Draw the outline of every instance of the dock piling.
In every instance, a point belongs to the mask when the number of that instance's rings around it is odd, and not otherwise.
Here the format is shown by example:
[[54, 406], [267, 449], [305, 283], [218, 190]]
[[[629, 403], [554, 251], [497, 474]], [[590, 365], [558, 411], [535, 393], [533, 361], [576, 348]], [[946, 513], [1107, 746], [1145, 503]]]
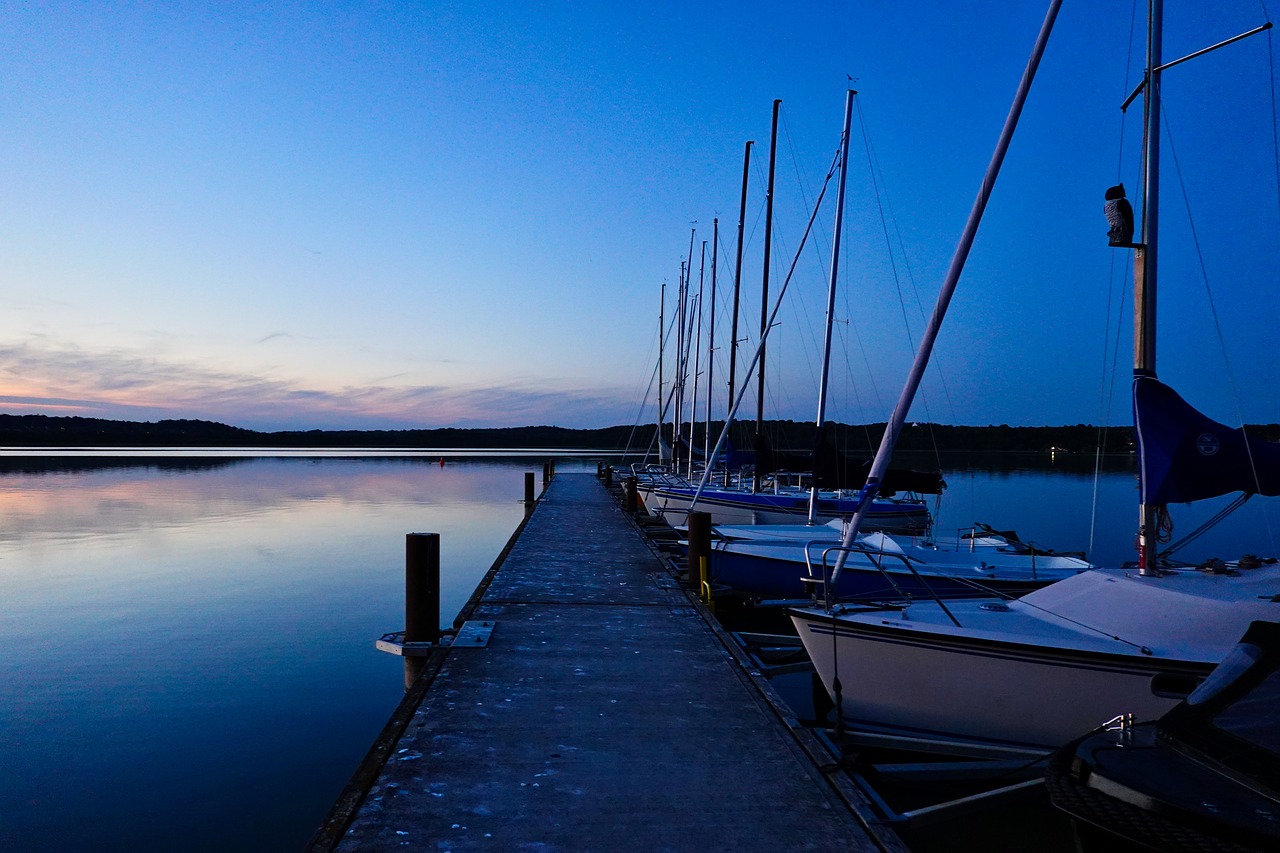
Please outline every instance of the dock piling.
[[633, 476], [625, 479], [625, 512], [630, 516], [634, 516], [638, 509], [639, 503], [637, 478]]
[[706, 576], [706, 564], [709, 559], [711, 538], [711, 514], [703, 511], [690, 511], [687, 516], [688, 548], [687, 564], [689, 586], [701, 595], [705, 584], [709, 583], [710, 578]]
[[[405, 600], [405, 629], [404, 640], [406, 644], [418, 642], [437, 643], [440, 638], [440, 536], [435, 533], [410, 533], [406, 535]], [[404, 660], [406, 690], [421, 672], [425, 661], [422, 657], [406, 656]]]
[[523, 501], [525, 508], [526, 517], [532, 513], [535, 502], [535, 476], [534, 472], [526, 472], [524, 478], [524, 496]]

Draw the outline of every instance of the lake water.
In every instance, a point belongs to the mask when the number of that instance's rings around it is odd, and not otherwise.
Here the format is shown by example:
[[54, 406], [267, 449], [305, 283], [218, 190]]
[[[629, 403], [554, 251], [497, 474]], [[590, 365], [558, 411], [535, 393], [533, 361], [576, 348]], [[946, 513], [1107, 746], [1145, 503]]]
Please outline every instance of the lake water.
[[[402, 694], [402, 661], [373, 649], [377, 636], [403, 627], [404, 533], [441, 533], [443, 624], [462, 606], [521, 520], [524, 473], [541, 471], [546, 451], [521, 458], [439, 453], [356, 454], [343, 450], [248, 458], [235, 453], [58, 457], [9, 452], [0, 461], [0, 848], [20, 850], [290, 850], [304, 845], [380, 730]], [[1092, 549], [1091, 557], [1113, 563], [1131, 558], [1135, 512], [1132, 474], [1112, 471], [1099, 480], [1097, 513], [1091, 509], [1095, 481], [1089, 474], [1011, 467], [1007, 470], [952, 470], [938, 526], [959, 528], [981, 520], [1057, 549]], [[1277, 553], [1260, 498], [1187, 554], [1195, 557]], [[556, 456], [558, 471], [596, 471], [596, 458]]]
[[[433, 455], [248, 458], [0, 458], [0, 850], [289, 850], [305, 844], [403, 694], [402, 660], [374, 649], [377, 636], [403, 628], [404, 537], [407, 532], [441, 533], [443, 625], [452, 620], [523, 518], [524, 473], [541, 471], [544, 454], [524, 459], [448, 457], [442, 468]], [[595, 470], [595, 462], [559, 459], [558, 470]]]

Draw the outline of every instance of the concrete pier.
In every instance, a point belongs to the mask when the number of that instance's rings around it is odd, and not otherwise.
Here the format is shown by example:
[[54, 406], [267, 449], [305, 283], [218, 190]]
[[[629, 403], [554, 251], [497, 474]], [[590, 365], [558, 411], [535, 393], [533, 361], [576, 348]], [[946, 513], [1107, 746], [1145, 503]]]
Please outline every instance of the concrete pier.
[[893, 834], [878, 826], [842, 773], [818, 769], [825, 760], [811, 735], [797, 726], [691, 592], [684, 591], [604, 486], [588, 473], [555, 475], [516, 538], [461, 618], [492, 623], [489, 640], [434, 653], [392, 722], [312, 843], [312, 850], [742, 850], [904, 850]]

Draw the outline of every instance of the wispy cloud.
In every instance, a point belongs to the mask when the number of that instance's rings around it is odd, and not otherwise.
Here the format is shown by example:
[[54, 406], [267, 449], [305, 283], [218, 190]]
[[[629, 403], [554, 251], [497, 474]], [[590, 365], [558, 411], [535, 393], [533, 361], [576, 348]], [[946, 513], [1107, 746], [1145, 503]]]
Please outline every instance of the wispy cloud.
[[167, 418], [201, 418], [264, 430], [324, 428], [402, 428], [448, 426], [511, 426], [549, 424], [568, 426], [599, 426], [627, 422], [633, 401], [620, 399], [609, 389], [557, 387], [560, 383], [527, 384], [518, 382], [465, 387], [440, 384], [391, 384], [398, 376], [385, 376], [366, 384], [324, 389], [308, 383], [225, 371], [122, 349], [94, 351], [39, 342], [0, 345], [0, 410], [143, 420]]

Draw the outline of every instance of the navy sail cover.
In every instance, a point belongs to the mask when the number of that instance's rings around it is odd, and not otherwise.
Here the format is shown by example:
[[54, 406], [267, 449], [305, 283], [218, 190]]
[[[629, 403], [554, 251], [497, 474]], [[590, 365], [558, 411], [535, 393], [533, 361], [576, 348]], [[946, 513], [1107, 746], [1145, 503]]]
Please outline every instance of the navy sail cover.
[[1234, 429], [1209, 419], [1185, 402], [1176, 392], [1153, 377], [1139, 376], [1134, 379], [1134, 412], [1140, 464], [1140, 481], [1143, 503], [1150, 504], [1186, 503], [1238, 491], [1269, 496], [1280, 495], [1280, 445], [1246, 435], [1242, 429]]

